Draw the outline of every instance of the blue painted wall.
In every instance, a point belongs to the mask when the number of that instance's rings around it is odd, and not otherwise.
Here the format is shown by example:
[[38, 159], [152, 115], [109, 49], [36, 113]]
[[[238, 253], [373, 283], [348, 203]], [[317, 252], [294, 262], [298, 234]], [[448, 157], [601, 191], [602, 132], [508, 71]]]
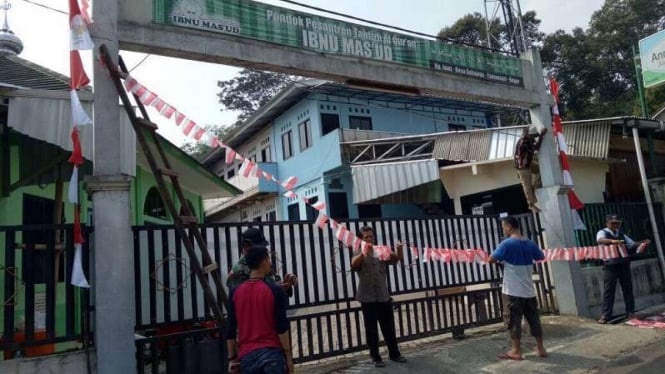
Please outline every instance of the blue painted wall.
[[[282, 181], [290, 176], [298, 177], [298, 183], [294, 191], [302, 197], [316, 198], [329, 204], [327, 197], [329, 192], [345, 192], [347, 196], [349, 214], [351, 218], [358, 218], [358, 209], [352, 202], [352, 181], [350, 173], [342, 163], [339, 131], [334, 131], [322, 136], [321, 121], [321, 113], [335, 113], [339, 115], [341, 128], [349, 129], [349, 116], [372, 117], [372, 131], [395, 132], [409, 134], [425, 134], [455, 130], [450, 128], [451, 124], [460, 125], [468, 129], [488, 127], [489, 121], [482, 112], [464, 112], [438, 108], [418, 107], [416, 112], [382, 107], [378, 104], [369, 106], [365, 103], [343, 103], [341, 99], [310, 95], [281, 115], [273, 122], [271, 131], [273, 160], [277, 165], [277, 174]], [[422, 216], [422, 210], [414, 205], [383, 205], [382, 214], [387, 217], [407, 216], [411, 217]], [[281, 217], [288, 220], [288, 205], [298, 203], [301, 220], [306, 218], [306, 210], [304, 202], [280, 196]], [[310, 120], [312, 144], [308, 149], [300, 150], [299, 124]], [[291, 130], [292, 156], [285, 160], [283, 150], [282, 135]], [[329, 185], [331, 178], [339, 178], [343, 185], [343, 189], [330, 189]]]

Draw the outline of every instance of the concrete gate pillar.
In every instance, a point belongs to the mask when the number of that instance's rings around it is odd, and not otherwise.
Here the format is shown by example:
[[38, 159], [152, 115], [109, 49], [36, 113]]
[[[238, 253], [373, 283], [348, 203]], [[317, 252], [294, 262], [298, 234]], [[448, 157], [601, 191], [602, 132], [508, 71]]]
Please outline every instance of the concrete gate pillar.
[[[136, 373], [134, 333], [135, 319], [133, 245], [131, 228], [130, 199], [130, 177], [121, 173], [121, 144], [122, 138], [120, 129], [118, 95], [107, 71], [99, 62], [94, 61], [94, 141], [93, 176], [88, 183], [93, 202], [94, 240], [93, 244], [94, 276], [92, 284], [95, 302], [94, 326], [97, 370], [98, 374]], [[117, 31], [118, 0], [95, 1], [93, 8], [94, 23], [91, 32], [97, 48], [93, 55], [98, 56], [100, 44], [106, 44], [113, 55], [113, 60], [117, 61], [118, 44]]]
[[[538, 127], [546, 127], [548, 130], [538, 156], [541, 178], [543, 187], [536, 191], [538, 203], [542, 211], [540, 215], [548, 248], [564, 248], [576, 246], [571, 213], [567, 196], [568, 189], [562, 185], [563, 181], [561, 165], [553, 138], [551, 108], [554, 99], [546, 93], [546, 88], [542, 73], [542, 65], [539, 51], [532, 49], [524, 53], [521, 57], [531, 62], [532, 68], [532, 90], [542, 96], [540, 105], [530, 108], [531, 122]], [[585, 284], [579, 263], [573, 262], [556, 261], [551, 264], [552, 274], [560, 313], [565, 314], [583, 316], [589, 316], [589, 311], [585, 288]]]

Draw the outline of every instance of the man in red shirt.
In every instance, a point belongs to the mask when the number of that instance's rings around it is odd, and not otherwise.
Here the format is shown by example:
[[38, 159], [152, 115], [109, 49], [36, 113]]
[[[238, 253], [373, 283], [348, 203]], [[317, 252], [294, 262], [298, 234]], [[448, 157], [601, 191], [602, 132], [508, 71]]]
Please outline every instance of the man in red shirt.
[[269, 253], [267, 247], [260, 246], [251, 248], [244, 257], [250, 270], [250, 278], [233, 290], [229, 294], [227, 336], [228, 359], [231, 367], [236, 367], [239, 361], [242, 373], [252, 374], [256, 373], [273, 374], [294, 373], [289, 334], [289, 323], [286, 316], [287, 297], [284, 291], [280, 286], [266, 282], [265, 277], [272, 271]]

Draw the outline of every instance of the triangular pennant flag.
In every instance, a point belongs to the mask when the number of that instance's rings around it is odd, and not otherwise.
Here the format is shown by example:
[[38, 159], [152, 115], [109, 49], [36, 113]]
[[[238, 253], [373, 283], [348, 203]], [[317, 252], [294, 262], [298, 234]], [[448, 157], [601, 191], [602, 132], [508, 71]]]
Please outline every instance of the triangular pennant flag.
[[88, 25], [92, 23], [93, 22], [90, 16], [89, 10], [90, 6], [90, 5], [88, 0], [80, 0], [81, 7], [80, 8], [81, 14], [84, 20]]
[[557, 140], [559, 148], [560, 151], [566, 153], [567, 155], [568, 151], [568, 147], [564, 136], [563, 133], [557, 133]]
[[322, 212], [320, 212], [315, 222], [315, 225], [319, 227], [319, 228], [323, 230], [325, 227], [329, 219], [327, 215]]
[[83, 288], [89, 288], [90, 286], [86, 278], [85, 274], [83, 270], [82, 261], [82, 244], [75, 244], [75, 251], [70, 283], [75, 286]]
[[567, 155], [566, 153], [560, 152], [560, 156], [561, 160], [562, 170], [570, 170], [570, 166]]
[[73, 127], [71, 134], [71, 138], [73, 147], [72, 153], [68, 161], [72, 164], [79, 165], [83, 164], [83, 159], [82, 150], [80, 142], [79, 131], [77, 127]]
[[78, 166], [74, 165], [73, 170], [68, 188], [68, 201], [73, 204], [77, 204], [79, 203], [78, 192]]
[[85, 19], [81, 13], [77, 0], [70, 0], [69, 4], [70, 40], [70, 50], [89, 50], [94, 49], [94, 44], [90, 36]]
[[573, 226], [575, 230], [586, 231], [586, 227], [579, 214], [577, 210], [571, 208], [571, 212], [573, 220]]
[[573, 186], [573, 182], [571, 174], [569, 170], [563, 170], [563, 184], [569, 186]]
[[80, 244], [84, 243], [84, 242], [80, 220], [80, 210], [79, 205], [75, 205], [74, 212], [74, 225], [73, 229], [74, 233], [74, 243], [76, 244]]
[[553, 78], [551, 78], [550, 81], [550, 89], [552, 96], [554, 96], [555, 101], [558, 105], [560, 103], [559, 96], [560, 87], [557, 81]]
[[641, 243], [638, 247], [636, 253], [640, 254], [645, 252], [648, 246], [648, 244], [646, 243]]
[[76, 50], [72, 50], [70, 53], [70, 87], [73, 91], [89, 84], [90, 80], [84, 71], [83, 66], [79, 52]]
[[321, 201], [319, 201], [313, 204], [312, 205], [313, 208], [319, 211], [321, 211], [325, 210], [326, 206], [325, 202]]
[[236, 151], [232, 149], [233, 148], [227, 146], [225, 149], [226, 157], [226, 164], [231, 164], [235, 161], [236, 157]]
[[75, 90], [70, 90], [70, 96], [71, 108], [72, 122], [73, 126], [79, 126], [86, 125], [92, 123], [92, 121], [83, 108], [81, 103]]
[[289, 190], [293, 189], [296, 185], [298, 181], [296, 177], [292, 176], [288, 178], [282, 183], [282, 187], [287, 190]]
[[570, 207], [575, 210], [579, 210], [583, 208], [585, 206], [582, 202], [578, 197], [574, 190], [572, 190], [572, 189], [568, 191], [568, 196], [570, 204]]

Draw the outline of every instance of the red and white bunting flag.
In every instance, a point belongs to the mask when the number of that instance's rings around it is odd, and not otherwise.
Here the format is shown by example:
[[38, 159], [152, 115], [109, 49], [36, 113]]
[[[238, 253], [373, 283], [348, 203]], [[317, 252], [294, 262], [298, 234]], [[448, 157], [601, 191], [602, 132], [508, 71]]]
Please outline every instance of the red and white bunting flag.
[[140, 100], [143, 104], [147, 106], [151, 106], [158, 100], [158, 96], [155, 93], [148, 91], [140, 98]]
[[222, 145], [218, 138], [214, 136], [209, 133], [207, 133], [208, 138], [206, 142], [207, 145], [212, 148], [216, 148]]
[[[332, 230], [337, 230], [340, 225], [337, 221], [332, 218], [331, 217], [329, 222]], [[291, 193], [295, 195], [296, 194], [291, 191], [287, 191], [287, 193]], [[286, 196], [286, 193], [285, 194]]]
[[226, 164], [231, 164], [235, 161], [237, 152], [231, 148], [227, 146], [226, 148], [225, 146], [226, 159], [226, 161], [225, 159]]
[[353, 232], [348, 231], [346, 234], [346, 237], [344, 238], [344, 242], [346, 246], [352, 248], [354, 244], [354, 241], [356, 237], [353, 233]]
[[290, 199], [292, 198], [296, 198], [297, 196], [297, 194], [292, 191], [287, 191], [282, 195]]
[[641, 243], [638, 247], [636, 251], [636, 253], [640, 254], [645, 252], [648, 246], [648, 244], [646, 243]]
[[83, 270], [82, 261], [82, 245], [77, 243], [75, 246], [75, 251], [73, 264], [71, 276], [71, 285], [83, 288], [89, 288], [90, 286]]
[[344, 242], [347, 234], [348, 230], [344, 225], [339, 225], [336, 234], [336, 238], [340, 241]]
[[128, 74], [123, 82], [123, 84], [125, 88], [128, 92], [135, 92], [133, 91], [140, 83], [130, 75]]
[[319, 212], [319, 214], [315, 222], [315, 225], [321, 229], [323, 230], [325, 228], [326, 224], [328, 221], [329, 220], [327, 215], [322, 212]]
[[176, 115], [175, 119], [177, 127], [178, 126], [179, 126], [185, 121], [186, 117], [185, 115], [177, 111], [176, 111], [175, 115]]
[[297, 182], [298, 181], [296, 177], [292, 176], [288, 178], [282, 183], [282, 187], [287, 190], [291, 190], [292, 189], [296, 186]]
[[563, 170], [563, 181], [564, 185], [571, 186], [573, 186], [573, 180], [569, 170]]
[[85, 71], [83, 66], [79, 52], [76, 50], [71, 50], [70, 53], [70, 89], [76, 90], [89, 84], [90, 80]]
[[418, 259], [419, 257], [419, 251], [417, 247], [413, 246], [411, 247], [411, 251], [413, 259]]
[[206, 134], [206, 130], [203, 128], [197, 126], [193, 131], [193, 138], [197, 141], [201, 141], [202, 137]]
[[183, 133], [185, 136], [189, 136], [189, 135], [196, 126], [196, 124], [193, 120], [189, 120], [188, 118], [188, 120], [183, 128]]
[[68, 188], [68, 201], [73, 204], [78, 204], [79, 202], [78, 191], [78, 166], [74, 164], [73, 170]]
[[72, 164], [76, 165], [80, 165], [84, 163], [83, 156], [80, 141], [79, 131], [77, 127], [73, 127], [71, 134], [71, 138], [73, 147], [72, 153], [68, 161]]
[[80, 12], [84, 20], [88, 25], [92, 23], [93, 22], [90, 16], [90, 12], [89, 11], [90, 5], [88, 0], [80, 0]]
[[364, 242], [360, 238], [356, 236], [354, 239], [353, 248], [354, 251], [357, 251], [363, 246]]
[[611, 247], [611, 258], [618, 258], [620, 257], [619, 253], [618, 246], [615, 245]]
[[326, 206], [325, 202], [321, 201], [318, 201], [313, 204], [310, 205], [315, 209], [319, 211], [321, 211], [325, 210]]
[[252, 173], [254, 166], [250, 159], [245, 159], [242, 163], [240, 168], [238, 173], [244, 177], [249, 177]]
[[175, 108], [169, 105], [165, 105], [163, 110], [159, 113], [163, 116], [168, 119], [171, 119], [173, 116], [177, 111]]
[[71, 113], [72, 117], [72, 122], [73, 126], [81, 126], [90, 124], [92, 121], [83, 108], [81, 103], [75, 90], [71, 90], [70, 93]]
[[84, 16], [82, 14], [77, 0], [69, 0], [69, 12], [70, 34], [70, 50], [89, 50], [94, 49], [94, 44], [90, 36]]

